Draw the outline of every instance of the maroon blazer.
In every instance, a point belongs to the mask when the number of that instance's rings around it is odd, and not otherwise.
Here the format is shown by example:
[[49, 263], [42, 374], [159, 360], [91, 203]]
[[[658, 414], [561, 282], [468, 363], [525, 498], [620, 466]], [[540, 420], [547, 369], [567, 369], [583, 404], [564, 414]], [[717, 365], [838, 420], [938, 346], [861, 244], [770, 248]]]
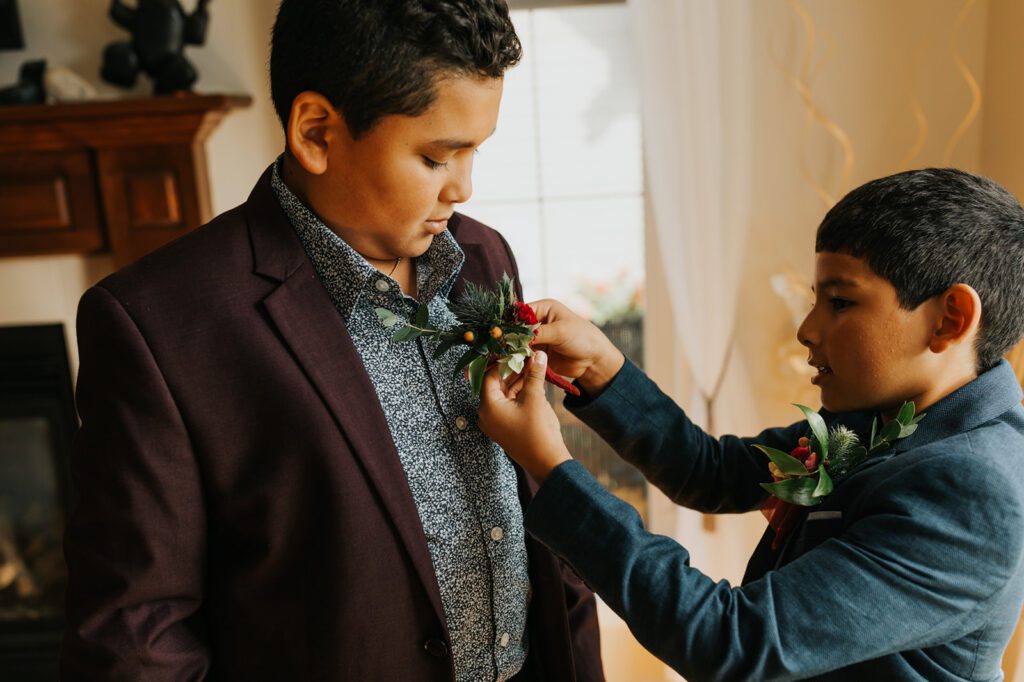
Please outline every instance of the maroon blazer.
[[[78, 325], [81, 364], [76, 397], [82, 425], [71, 462], [78, 499], [65, 536], [69, 583], [61, 671], [63, 680], [277, 680], [438, 681], [453, 679], [453, 670], [440, 596], [418, 514], [374, 389], [341, 319], [272, 191], [267, 172], [246, 203], [90, 288], [80, 301]], [[603, 680], [594, 596], [541, 545], [527, 537], [533, 594], [528, 617], [530, 648], [523, 680]], [[449, 228], [467, 255], [456, 292], [466, 280], [488, 285], [517, 269], [507, 245], [496, 232], [464, 216], [454, 217]], [[536, 488], [517, 468], [524, 507]]]

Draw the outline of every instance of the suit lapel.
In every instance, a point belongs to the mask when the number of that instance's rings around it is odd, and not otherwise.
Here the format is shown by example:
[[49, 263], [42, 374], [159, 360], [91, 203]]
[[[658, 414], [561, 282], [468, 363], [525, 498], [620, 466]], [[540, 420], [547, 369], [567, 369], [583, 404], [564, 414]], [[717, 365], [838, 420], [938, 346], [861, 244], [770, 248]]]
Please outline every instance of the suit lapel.
[[346, 327], [273, 194], [267, 172], [257, 185], [246, 206], [257, 274], [279, 280], [280, 284], [264, 301], [265, 309], [284, 342], [334, 417], [384, 507], [391, 518], [441, 622], [445, 621], [439, 590], [419, 516], [383, 412], [376, 397], [376, 392]]

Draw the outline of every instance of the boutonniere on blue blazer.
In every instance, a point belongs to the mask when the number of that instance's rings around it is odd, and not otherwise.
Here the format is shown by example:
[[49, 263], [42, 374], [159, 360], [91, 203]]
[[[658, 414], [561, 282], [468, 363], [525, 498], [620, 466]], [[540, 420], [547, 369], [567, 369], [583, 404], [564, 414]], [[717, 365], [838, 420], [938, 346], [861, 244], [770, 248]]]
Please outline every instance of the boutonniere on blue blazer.
[[[456, 376], [465, 370], [468, 376], [474, 397], [479, 396], [487, 368], [493, 364], [498, 364], [503, 380], [514, 373], [521, 373], [525, 367], [526, 359], [534, 355], [533, 341], [540, 324], [533, 309], [526, 303], [518, 301], [513, 280], [506, 272], [493, 290], [488, 290], [467, 281], [463, 295], [456, 301], [447, 301], [447, 306], [459, 323], [443, 330], [430, 325], [428, 305], [422, 303], [412, 320], [406, 320], [385, 308], [375, 308], [376, 313], [382, 324], [387, 328], [399, 327], [392, 338], [394, 342], [405, 342], [421, 337], [435, 338], [441, 341], [434, 355], [435, 360], [457, 346], [468, 346], [456, 365]], [[548, 368], [545, 373], [547, 381], [575, 396], [581, 395], [578, 388]]]
[[819, 413], [803, 405], [796, 405], [805, 415], [811, 430], [809, 436], [800, 438], [797, 446], [789, 453], [763, 445], [753, 445], [770, 458], [769, 469], [774, 481], [760, 485], [771, 494], [762, 507], [762, 512], [775, 532], [772, 549], [780, 547], [799, 517], [799, 508], [819, 505], [833, 490], [833, 481], [849, 472], [870, 457], [888, 448], [896, 441], [913, 434], [925, 414], [916, 415], [914, 402], [905, 402], [894, 418], [878, 431], [878, 419], [873, 420], [868, 446], [862, 445], [857, 435], [844, 425], [834, 425], [830, 431]]

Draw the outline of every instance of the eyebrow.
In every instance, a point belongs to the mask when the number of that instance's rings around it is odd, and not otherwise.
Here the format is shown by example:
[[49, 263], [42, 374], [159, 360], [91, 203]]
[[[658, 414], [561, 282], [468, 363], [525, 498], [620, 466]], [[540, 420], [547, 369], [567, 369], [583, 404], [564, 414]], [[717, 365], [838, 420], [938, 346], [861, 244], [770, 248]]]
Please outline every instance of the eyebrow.
[[[822, 289], [835, 288], [856, 288], [860, 285], [854, 280], [842, 277], [834, 277], [821, 281], [818, 286]], [[813, 284], [811, 288], [815, 292], [815, 287]]]
[[[435, 140], [429, 143], [429, 146], [455, 150], [478, 147], [478, 143], [471, 141], [449, 138], [445, 139]], [[496, 127], [485, 139], [490, 138], [496, 130]]]

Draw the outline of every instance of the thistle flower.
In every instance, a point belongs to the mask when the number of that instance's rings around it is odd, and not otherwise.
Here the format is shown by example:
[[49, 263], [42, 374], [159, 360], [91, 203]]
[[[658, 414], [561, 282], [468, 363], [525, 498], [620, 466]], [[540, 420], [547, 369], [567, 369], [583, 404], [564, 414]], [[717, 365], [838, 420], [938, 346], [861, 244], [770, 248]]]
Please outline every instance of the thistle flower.
[[486, 290], [470, 282], [466, 282], [464, 293], [457, 301], [449, 302], [448, 307], [461, 323], [470, 328], [488, 328], [492, 322], [502, 318], [502, 305], [492, 292]]
[[866, 454], [860, 444], [859, 438], [851, 429], [844, 425], [839, 424], [832, 427], [829, 433], [829, 470], [833, 476], [842, 476], [859, 463]]

